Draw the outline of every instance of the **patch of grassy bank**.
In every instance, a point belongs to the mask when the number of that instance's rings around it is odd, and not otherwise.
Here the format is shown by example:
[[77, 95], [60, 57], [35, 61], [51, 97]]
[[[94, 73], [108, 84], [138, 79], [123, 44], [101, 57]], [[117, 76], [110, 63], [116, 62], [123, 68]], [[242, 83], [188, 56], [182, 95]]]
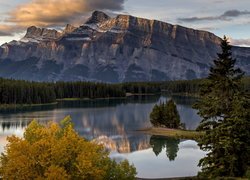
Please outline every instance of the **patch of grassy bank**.
[[8, 109], [17, 108], [30, 107], [43, 106], [54, 105], [55, 105], [59, 102], [54, 102], [52, 103], [38, 104], [0, 104], [0, 109]]
[[69, 98], [57, 99], [57, 101], [78, 101], [93, 100], [104, 100], [119, 99], [125, 99], [128, 97], [108, 97], [104, 98]]
[[152, 135], [158, 135], [162, 136], [173, 137], [183, 139], [191, 139], [196, 140], [200, 138], [203, 134], [202, 132], [186, 130], [174, 129], [165, 128], [155, 127], [150, 127], [152, 128], [148, 128], [137, 130], [137, 132], [139, 132]]

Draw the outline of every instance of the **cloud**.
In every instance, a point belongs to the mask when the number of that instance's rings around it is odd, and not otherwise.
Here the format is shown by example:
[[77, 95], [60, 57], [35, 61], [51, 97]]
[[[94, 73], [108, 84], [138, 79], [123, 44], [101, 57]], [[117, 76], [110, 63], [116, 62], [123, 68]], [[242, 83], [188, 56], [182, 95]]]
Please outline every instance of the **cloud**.
[[229, 40], [232, 45], [239, 46], [248, 46], [249, 48], [250, 44], [250, 38], [246, 39], [237, 39], [229, 38]]
[[0, 31], [0, 36], [12, 36], [12, 34], [7, 32]]
[[97, 9], [100, 10], [105, 10], [118, 11], [123, 9], [124, 0], [66, 0], [34, 0], [29, 3], [20, 6], [10, 13], [10, 17], [7, 21], [23, 26], [37, 25], [38, 26], [60, 26], [73, 21], [81, 19], [87, 13]]
[[53, 27], [61, 27], [68, 23], [83, 23], [84, 19], [86, 19], [86, 16], [89, 16], [89, 13], [95, 10], [112, 11], [118, 11], [123, 10], [123, 5], [126, 0], [32, 0], [32, 1], [19, 5], [15, 9], [8, 13], [8, 17], [4, 21], [5, 24], [12, 24], [12, 27], [18, 27], [18, 29], [25, 29], [29, 26]]
[[24, 29], [19, 27], [15, 25], [1, 25], [0, 23], [0, 36], [12, 36], [16, 33], [21, 33]]
[[232, 17], [237, 17], [243, 15], [249, 15], [250, 13], [250, 11], [245, 10], [245, 11], [234, 10], [231, 10], [227, 11], [219, 17], [223, 18]]
[[185, 22], [189, 22], [206, 21], [212, 21], [217, 20], [228, 21], [232, 19], [233, 18], [238, 17], [244, 15], [250, 15], [250, 11], [245, 10], [245, 11], [234, 10], [230, 10], [225, 12], [221, 15], [219, 16], [214, 16], [198, 17], [182, 18], [178, 18], [178, 21]]

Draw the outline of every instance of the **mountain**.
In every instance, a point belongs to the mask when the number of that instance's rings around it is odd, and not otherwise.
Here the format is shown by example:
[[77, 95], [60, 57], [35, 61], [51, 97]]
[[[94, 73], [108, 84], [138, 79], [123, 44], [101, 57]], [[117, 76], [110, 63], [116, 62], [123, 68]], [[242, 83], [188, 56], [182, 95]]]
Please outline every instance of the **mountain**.
[[[118, 15], [115, 17], [110, 17], [103, 12], [95, 11], [92, 15], [85, 23], [78, 27], [73, 26], [68, 24], [62, 32], [50, 29], [40, 28], [33, 26], [28, 28], [25, 36], [18, 41], [3, 44], [0, 48], [0, 76], [10, 78], [31, 80], [38, 81], [76, 81], [80, 80], [89, 81], [117, 82], [134, 81], [160, 81], [182, 79], [192, 79], [206, 77], [215, 57], [216, 53], [220, 51], [220, 38], [209, 32], [192, 29], [155, 20], [151, 20], [135, 17], [128, 15]], [[250, 48], [242, 47], [233, 47], [233, 54], [237, 61], [237, 66], [241, 67], [249, 76], [250, 72]]]

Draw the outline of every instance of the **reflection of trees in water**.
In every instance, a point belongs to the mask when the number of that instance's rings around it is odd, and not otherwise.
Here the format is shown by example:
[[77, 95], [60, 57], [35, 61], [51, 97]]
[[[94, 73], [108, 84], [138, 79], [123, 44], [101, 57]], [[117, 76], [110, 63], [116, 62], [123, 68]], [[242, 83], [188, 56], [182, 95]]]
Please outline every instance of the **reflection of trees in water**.
[[7, 130], [12, 129], [24, 128], [27, 127], [30, 122], [31, 121], [26, 122], [28, 121], [20, 121], [16, 122], [0, 122], [0, 125], [3, 131]]
[[21, 107], [23, 106], [12, 107], [6, 108], [4, 109], [0, 108], [0, 114], [4, 115], [21, 113], [28, 112], [43, 111], [47, 111], [55, 109], [57, 106], [56, 104], [52, 104], [50, 105], [45, 105], [29, 106], [25, 106]]
[[177, 155], [179, 148], [178, 146], [180, 142], [180, 140], [178, 139], [167, 137], [160, 136], [156, 136], [152, 135], [150, 139], [150, 144], [156, 156], [157, 156], [161, 153], [164, 148], [166, 148], [166, 154], [170, 161], [174, 161], [177, 156]]
[[[170, 95], [171, 97], [175, 102], [176, 103], [179, 105], [181, 105], [185, 106], [190, 107], [196, 102], [198, 98], [186, 96], [176, 95]], [[169, 95], [163, 94], [162, 97], [169, 97]]]
[[133, 96], [125, 98], [109, 99], [101, 99], [83, 100], [69, 101], [65, 101], [59, 102], [57, 108], [93, 108], [110, 107], [114, 107], [118, 106], [122, 104], [135, 104], [139, 103], [142, 104], [155, 103], [160, 97], [160, 95], [155, 95], [153, 96]]
[[127, 104], [131, 103], [134, 104], [138, 103], [142, 104], [155, 103], [160, 97], [160, 95], [153, 95], [151, 96], [133, 96], [125, 98], [105, 99], [101, 99], [83, 100], [63, 101], [59, 101], [58, 104], [44, 105], [38, 106], [40, 105], [34, 106], [25, 106], [21, 107], [21, 106], [7, 108], [3, 109], [1, 107], [0, 112], [2, 114], [11, 114], [27, 112], [42, 111], [47, 111], [56, 109], [75, 108], [89, 108], [110, 107], [115, 107], [122, 104]]
[[[22, 128], [26, 128], [29, 125], [32, 120], [21, 120], [19, 121], [4, 121], [0, 122], [0, 127], [3, 131], [12, 129], [15, 130], [19, 128], [24, 129]], [[38, 121], [40, 123], [45, 123], [48, 121], [40, 121], [42, 120]]]

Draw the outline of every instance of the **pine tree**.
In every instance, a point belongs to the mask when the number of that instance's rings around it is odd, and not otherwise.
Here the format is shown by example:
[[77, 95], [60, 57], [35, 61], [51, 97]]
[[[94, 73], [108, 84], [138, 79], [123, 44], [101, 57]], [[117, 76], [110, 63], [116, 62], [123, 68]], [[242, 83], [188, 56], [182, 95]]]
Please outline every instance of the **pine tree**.
[[153, 108], [153, 109], [150, 115], [150, 121], [152, 125], [156, 127], [162, 126], [165, 124], [163, 123], [165, 118], [164, 117], [165, 113], [164, 111], [165, 103], [161, 103], [158, 105], [156, 104]]
[[241, 89], [241, 79], [243, 75], [242, 71], [234, 66], [236, 61], [232, 56], [231, 47], [225, 35], [221, 43], [221, 53], [218, 53], [218, 58], [214, 62], [214, 66], [210, 70], [210, 74], [201, 88], [201, 100], [193, 106], [198, 110], [198, 114], [202, 117], [202, 121], [198, 129], [206, 132], [202, 139], [200, 140], [199, 145], [202, 150], [209, 151], [206, 157], [200, 160], [199, 166], [202, 166], [201, 176], [211, 177], [228, 176], [235, 177], [242, 176], [246, 171], [249, 160], [249, 113], [249, 99], [244, 94]]
[[166, 113], [165, 115], [164, 122], [163, 122], [166, 127], [173, 128], [179, 128], [180, 124], [180, 117], [175, 103], [172, 99], [168, 101], [165, 108], [165, 113]]
[[180, 121], [180, 117], [176, 106], [173, 100], [171, 98], [166, 104], [164, 103], [160, 103], [160, 105], [155, 105], [150, 115], [150, 120], [152, 125], [156, 127], [163, 126], [163, 127], [172, 128], [179, 128], [181, 124]]

